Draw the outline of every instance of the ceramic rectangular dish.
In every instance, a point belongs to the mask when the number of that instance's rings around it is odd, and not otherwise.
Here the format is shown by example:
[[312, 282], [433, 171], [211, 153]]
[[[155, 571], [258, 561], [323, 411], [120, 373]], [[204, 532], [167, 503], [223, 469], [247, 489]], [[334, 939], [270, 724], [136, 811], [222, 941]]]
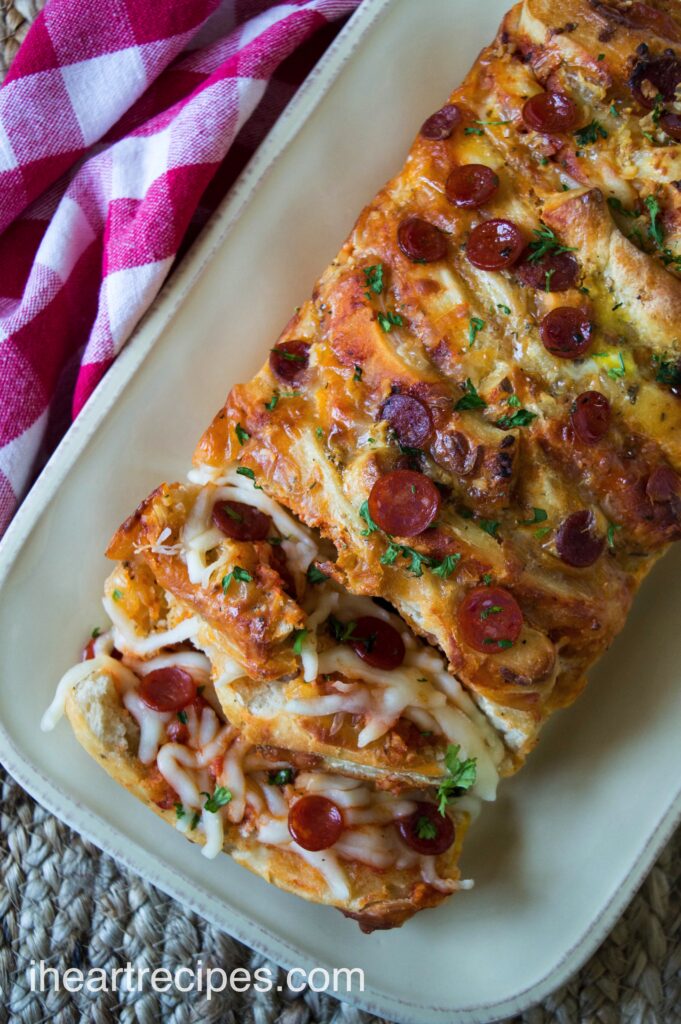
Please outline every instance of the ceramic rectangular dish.
[[353, 922], [275, 890], [224, 857], [207, 864], [199, 849], [165, 826], [92, 764], [65, 724], [46, 737], [37, 725], [61, 672], [75, 659], [86, 628], [101, 623], [100, 591], [107, 565], [102, 553], [109, 536], [139, 499], [163, 479], [175, 479], [186, 470], [196, 440], [233, 383], [250, 378], [291, 313], [340, 244], [362, 206], [400, 165], [416, 128], [463, 77], [481, 46], [492, 38], [508, 0], [366, 0], [298, 95], [61, 445], [14, 521], [0, 548], [0, 757], [8, 769], [42, 804], [116, 858], [250, 946], [286, 966], [362, 966], [366, 990], [351, 996], [360, 1006], [397, 1021], [424, 1024], [480, 1022], [519, 1012], [564, 982], [605, 936], [681, 816], [681, 687], [678, 683], [681, 548], [665, 558], [643, 587], [626, 629], [594, 674], [586, 694], [568, 711], [555, 716], [523, 773], [503, 785], [498, 803], [487, 807], [467, 841], [462, 870], [477, 886], [394, 932], [361, 936]]

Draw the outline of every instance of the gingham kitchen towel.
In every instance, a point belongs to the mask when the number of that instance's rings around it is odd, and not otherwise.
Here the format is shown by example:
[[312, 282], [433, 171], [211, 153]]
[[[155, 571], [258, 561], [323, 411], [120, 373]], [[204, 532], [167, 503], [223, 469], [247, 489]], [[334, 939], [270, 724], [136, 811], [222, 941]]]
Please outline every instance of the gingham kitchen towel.
[[[288, 59], [279, 90], [271, 90], [270, 102], [261, 102], [275, 70], [314, 33], [351, 12], [360, 0], [293, 0], [278, 5], [266, 0], [65, 0], [51, 0], [32, 27], [0, 91], [0, 535], [64, 424], [66, 409], [75, 417], [156, 295], [175, 258], [200, 203], [212, 205], [220, 198], [309, 67], [309, 59]], [[258, 106], [258, 112], [241, 135], [238, 153], [232, 148], [239, 131]]]

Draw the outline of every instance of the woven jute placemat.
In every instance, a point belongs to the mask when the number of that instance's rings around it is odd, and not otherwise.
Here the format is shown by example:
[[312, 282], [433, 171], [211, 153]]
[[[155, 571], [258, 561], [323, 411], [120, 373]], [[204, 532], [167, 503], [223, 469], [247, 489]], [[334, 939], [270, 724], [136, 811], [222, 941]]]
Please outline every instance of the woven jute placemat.
[[[74, 1024], [79, 1021], [155, 1024], [218, 1024], [374, 1024], [378, 1019], [319, 993], [287, 991], [284, 973], [274, 968], [275, 992], [215, 993], [210, 1001], [196, 993], [138, 991], [85, 993], [31, 991], [30, 962], [39, 960], [58, 969], [124, 968], [127, 963], [151, 969], [203, 965], [254, 970], [269, 963], [120, 866], [42, 809], [0, 768], [2, 795], [0, 820], [0, 1022]], [[681, 830], [664, 851], [639, 892], [606, 941], [573, 980], [540, 1005], [512, 1020], [529, 1024], [592, 1024], [676, 1024], [681, 1021]], [[44, 0], [0, 0], [0, 81], [8, 67]]]

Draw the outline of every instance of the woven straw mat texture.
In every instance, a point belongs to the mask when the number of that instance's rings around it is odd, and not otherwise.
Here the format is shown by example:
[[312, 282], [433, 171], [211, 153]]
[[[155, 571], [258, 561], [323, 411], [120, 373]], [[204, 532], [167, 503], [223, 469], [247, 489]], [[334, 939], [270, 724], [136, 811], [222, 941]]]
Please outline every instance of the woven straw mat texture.
[[[283, 992], [214, 995], [210, 1002], [195, 993], [46, 993], [30, 992], [28, 969], [32, 958], [64, 970], [70, 967], [113, 969], [128, 963], [153, 968], [198, 964], [255, 969], [267, 962], [115, 863], [46, 812], [0, 769], [0, 927], [0, 1022], [74, 1024], [79, 1021], [155, 1024], [187, 1024], [191, 1022], [237, 1024], [378, 1024], [379, 1019], [318, 993], [286, 991], [284, 971], [275, 977]], [[678, 831], [611, 935], [577, 976], [545, 1002], [514, 1019], [514, 1024], [592, 1024], [681, 1024], [681, 835]], [[44, 0], [0, 0], [0, 81], [8, 67]]]

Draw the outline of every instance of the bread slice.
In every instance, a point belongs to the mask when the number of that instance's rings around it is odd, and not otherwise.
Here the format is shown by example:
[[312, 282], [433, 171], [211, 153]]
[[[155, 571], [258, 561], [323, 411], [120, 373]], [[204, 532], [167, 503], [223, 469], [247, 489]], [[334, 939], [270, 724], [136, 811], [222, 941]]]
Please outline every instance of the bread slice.
[[[307, 771], [305, 759], [280, 750], [252, 748], [209, 704], [204, 705], [202, 728], [214, 718], [210, 746], [221, 751], [211, 761], [211, 770], [193, 764], [205, 761], [205, 750], [189, 741], [184, 745], [169, 741], [162, 727], [155, 756], [140, 760], [140, 724], [128, 707], [136, 707], [134, 675], [117, 661], [105, 655], [89, 662], [65, 698], [65, 711], [78, 741], [108, 774], [162, 818], [214, 856], [221, 849], [257, 875], [287, 891], [317, 903], [332, 906], [357, 920], [362, 930], [397, 927], [419, 910], [437, 905], [459, 887], [458, 858], [471, 811], [453, 809], [456, 839], [444, 855], [423, 857], [402, 843], [394, 823], [398, 817], [414, 812], [420, 800], [433, 800], [427, 793], [413, 792], [400, 798], [374, 788], [369, 783], [329, 773], [323, 761]], [[294, 842], [287, 828], [288, 807], [300, 797], [311, 793], [323, 795], [342, 806], [346, 827], [334, 847], [318, 852], [305, 851]], [[174, 791], [168, 780], [178, 769], [186, 777], [178, 785], [217, 794], [220, 786], [229, 786], [233, 799], [212, 812]], [[195, 711], [189, 710], [190, 732]], [[277, 785], [276, 778], [292, 780]]]

